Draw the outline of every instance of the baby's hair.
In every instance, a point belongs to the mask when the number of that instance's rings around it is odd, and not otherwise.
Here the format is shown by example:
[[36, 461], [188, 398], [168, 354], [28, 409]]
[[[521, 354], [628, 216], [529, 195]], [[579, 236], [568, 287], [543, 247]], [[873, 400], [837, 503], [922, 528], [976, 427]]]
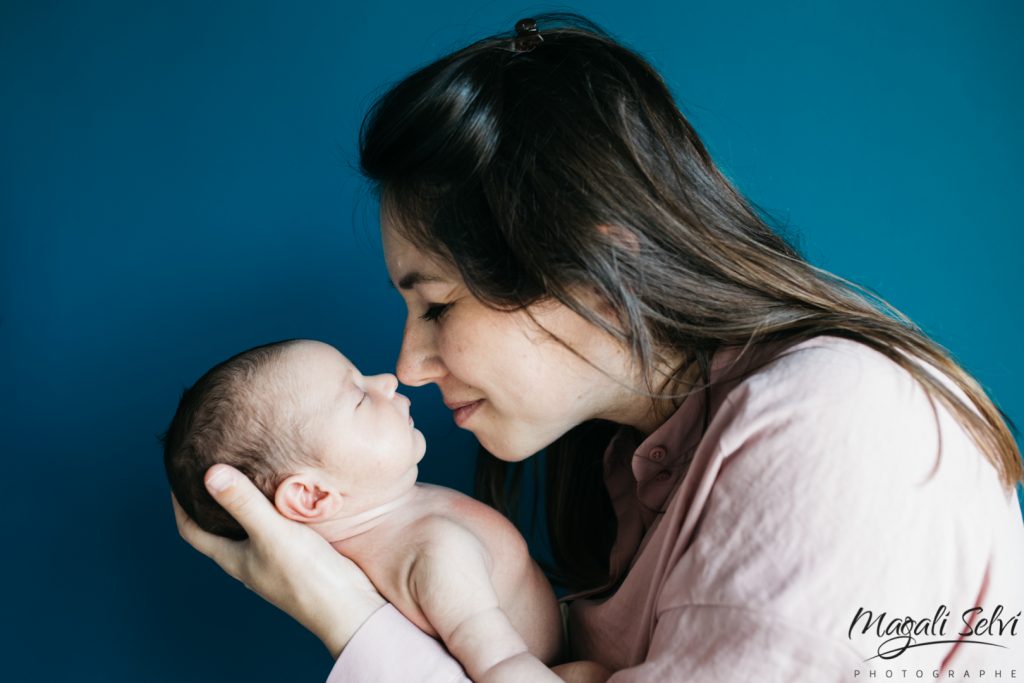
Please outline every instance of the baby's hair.
[[183, 392], [176, 412], [167, 430], [160, 438], [164, 451], [164, 465], [173, 493], [184, 510], [204, 531], [239, 540], [247, 537], [246, 531], [207, 492], [203, 480], [206, 471], [214, 464], [223, 463], [241, 470], [271, 501], [280, 482], [302, 465], [316, 466], [319, 462], [300, 437], [301, 424], [278, 402], [291, 399], [291, 392], [277, 391], [272, 366], [288, 348], [303, 340], [287, 340], [258, 346], [242, 352], [214, 366]]

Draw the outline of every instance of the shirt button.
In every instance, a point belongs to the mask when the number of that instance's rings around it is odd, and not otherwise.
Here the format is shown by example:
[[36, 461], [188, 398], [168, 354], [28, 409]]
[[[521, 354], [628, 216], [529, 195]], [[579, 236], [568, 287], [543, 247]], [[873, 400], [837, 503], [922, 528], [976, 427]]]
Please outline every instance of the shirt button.
[[663, 460], [667, 453], [665, 448], [659, 446], [654, 448], [650, 451], [649, 456], [652, 460], [657, 461]]
[[670, 470], [663, 470], [658, 472], [655, 478], [658, 481], [665, 481], [671, 478], [672, 474]]

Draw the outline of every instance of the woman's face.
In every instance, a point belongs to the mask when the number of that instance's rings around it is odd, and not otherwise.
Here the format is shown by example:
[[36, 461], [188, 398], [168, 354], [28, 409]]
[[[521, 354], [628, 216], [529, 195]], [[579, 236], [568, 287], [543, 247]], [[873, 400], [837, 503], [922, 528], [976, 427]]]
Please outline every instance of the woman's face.
[[[650, 402], [628, 389], [637, 384], [627, 350], [612, 337], [556, 301], [530, 307], [535, 323], [525, 311], [503, 312], [490, 309], [470, 294], [455, 268], [409, 243], [382, 219], [382, 239], [389, 277], [404, 299], [408, 312], [396, 374], [404, 385], [437, 384], [458, 425], [473, 432], [483, 446], [501, 460], [518, 461], [536, 453], [575, 426], [594, 417], [644, 427]], [[598, 367], [591, 366], [551, 336], [558, 337]]]

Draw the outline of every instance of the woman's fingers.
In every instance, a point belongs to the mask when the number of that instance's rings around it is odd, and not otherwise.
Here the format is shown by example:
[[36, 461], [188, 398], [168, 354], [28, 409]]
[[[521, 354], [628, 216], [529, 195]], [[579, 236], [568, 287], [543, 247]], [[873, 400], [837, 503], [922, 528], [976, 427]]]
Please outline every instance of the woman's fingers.
[[172, 494], [172, 503], [179, 532], [185, 541], [218, 564], [222, 569], [268, 601], [287, 612], [319, 637], [336, 657], [362, 623], [386, 602], [357, 564], [336, 551], [324, 538], [311, 528], [280, 515], [272, 504], [246, 476], [234, 468], [219, 463], [207, 471], [204, 480], [211, 497], [238, 521], [249, 535], [247, 540], [235, 541], [205, 532], [184, 511]]
[[199, 527], [182, 508], [172, 492], [172, 506], [174, 511], [177, 527], [182, 538], [194, 548], [206, 556], [212, 559], [228, 573], [237, 578], [238, 556], [239, 552], [235, 545], [240, 543], [207, 532]]
[[229, 465], [219, 464], [213, 466], [207, 471], [204, 481], [210, 494], [243, 528], [252, 539], [280, 526], [282, 518], [267, 498], [245, 475]]

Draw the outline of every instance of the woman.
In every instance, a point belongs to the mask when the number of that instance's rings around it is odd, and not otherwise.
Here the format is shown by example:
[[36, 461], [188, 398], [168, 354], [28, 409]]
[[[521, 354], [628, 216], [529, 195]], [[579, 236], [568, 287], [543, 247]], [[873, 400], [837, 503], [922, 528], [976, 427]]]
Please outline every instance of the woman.
[[[616, 672], [611, 681], [848, 681], [876, 668], [970, 669], [1020, 662], [1024, 648], [1005, 633], [962, 631], [986, 623], [998, 604], [1010, 615], [1024, 607], [1024, 532], [1013, 486], [1022, 478], [1021, 455], [999, 412], [974, 380], [906, 318], [832, 274], [809, 265], [773, 231], [719, 172], [658, 75], [645, 61], [578, 15], [553, 14], [518, 22], [515, 32], [481, 40], [410, 75], [377, 101], [361, 129], [361, 167], [378, 192], [387, 271], [410, 311], [396, 372], [405, 385], [437, 384], [458, 425], [473, 432], [484, 450], [478, 465], [478, 490], [485, 500], [506, 511], [506, 468], [546, 448], [548, 521], [559, 581], [569, 589], [568, 626], [574, 659], [593, 660]], [[216, 465], [207, 476], [213, 496], [250, 532], [249, 541], [233, 542], [203, 534], [175, 507], [181, 533], [191, 544], [314, 632], [339, 659], [330, 680], [450, 680], [461, 674], [457, 663], [380, 598], [363, 574], [308, 530], [281, 518], [238, 472]], [[893, 619], [921, 625], [912, 634], [885, 630]]]

